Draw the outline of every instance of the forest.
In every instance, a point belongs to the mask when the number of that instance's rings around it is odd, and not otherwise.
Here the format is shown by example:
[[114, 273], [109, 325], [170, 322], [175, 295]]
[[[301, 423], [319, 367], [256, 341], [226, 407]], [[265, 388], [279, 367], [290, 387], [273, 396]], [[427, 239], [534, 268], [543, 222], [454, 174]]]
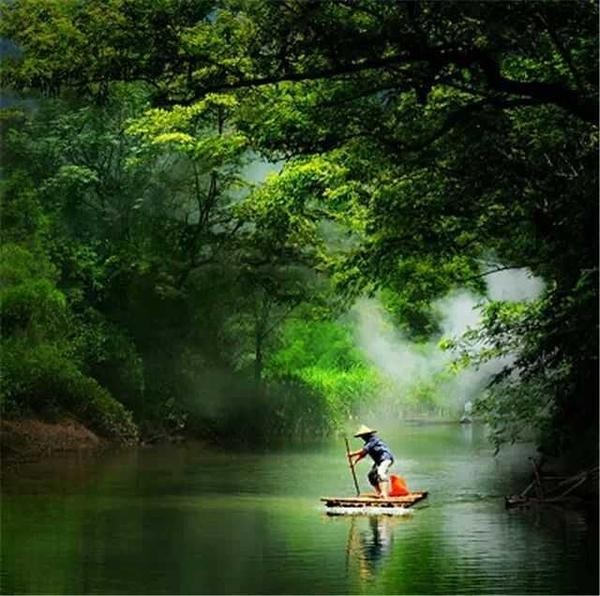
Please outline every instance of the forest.
[[[594, 1], [460, 2], [357, 0], [16, 0], [1, 4], [2, 256], [0, 266], [2, 349], [1, 409], [3, 419], [77, 420], [102, 437], [124, 444], [179, 434], [223, 444], [260, 444], [328, 435], [392, 397], [403, 404], [392, 416], [460, 415], [446, 388], [454, 375], [500, 363], [473, 400], [473, 413], [487, 423], [496, 447], [533, 435], [545, 455], [565, 454], [592, 465], [598, 454], [598, 7]], [[441, 352], [445, 365], [404, 385], [399, 397], [393, 379], [403, 357], [386, 373], [357, 340], [357, 318], [374, 313], [424, 361]], [[486, 296], [490, 275], [516, 270], [529, 272], [544, 288], [528, 301]], [[461, 291], [479, 300], [479, 323], [454, 336], [447, 334], [440, 303]]]

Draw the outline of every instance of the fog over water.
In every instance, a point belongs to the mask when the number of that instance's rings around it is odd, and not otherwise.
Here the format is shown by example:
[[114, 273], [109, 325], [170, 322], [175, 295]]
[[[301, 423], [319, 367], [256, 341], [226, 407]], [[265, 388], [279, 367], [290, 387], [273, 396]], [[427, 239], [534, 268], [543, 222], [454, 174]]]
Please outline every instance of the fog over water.
[[[404, 336], [394, 325], [388, 313], [376, 298], [361, 298], [353, 307], [357, 343], [366, 357], [381, 373], [391, 387], [386, 393], [382, 406], [384, 412], [389, 409], [389, 401], [401, 403], [406, 394], [418, 385], [432, 380], [434, 376], [447, 370], [455, 356], [451, 351], [442, 349], [438, 343], [444, 338], [458, 338], [468, 330], [476, 328], [481, 320], [481, 309], [488, 300], [525, 301], [536, 299], [543, 292], [544, 282], [535, 277], [526, 269], [511, 269], [496, 272], [486, 276], [487, 296], [479, 296], [467, 290], [455, 291], [434, 303], [434, 307], [440, 314], [441, 336], [431, 338], [427, 343], [417, 343]], [[461, 410], [466, 402], [470, 401], [482, 392], [493, 376], [512, 360], [511, 356], [490, 360], [477, 368], [467, 368], [442, 380], [439, 389], [444, 396], [444, 404], [448, 409]]]

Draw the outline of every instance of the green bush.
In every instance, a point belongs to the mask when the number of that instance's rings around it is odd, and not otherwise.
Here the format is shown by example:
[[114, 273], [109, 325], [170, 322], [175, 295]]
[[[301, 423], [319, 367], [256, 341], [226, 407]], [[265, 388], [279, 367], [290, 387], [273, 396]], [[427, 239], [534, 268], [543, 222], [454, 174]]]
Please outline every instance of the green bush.
[[5, 340], [2, 345], [3, 359], [3, 373], [1, 382], [2, 408], [3, 413], [9, 415], [31, 415], [54, 416], [69, 414], [74, 416], [91, 429], [103, 436], [125, 442], [137, 441], [137, 429], [129, 412], [93, 379], [84, 375], [73, 361], [65, 347], [58, 344], [44, 343], [33, 346], [20, 339]]
[[49, 416], [72, 415], [98, 434], [125, 442], [137, 440], [137, 429], [128, 410], [95, 380], [83, 372], [84, 361], [89, 358], [82, 341], [77, 341], [86, 327], [81, 326], [70, 310], [65, 295], [56, 285], [56, 272], [43, 254], [36, 254], [35, 250], [14, 244], [6, 244], [0, 248], [0, 297], [2, 308], [2, 377], [0, 385], [3, 413], [9, 415], [32, 415]]
[[343, 323], [334, 321], [310, 321], [292, 320], [285, 324], [280, 348], [268, 361], [267, 376], [273, 385], [270, 399], [279, 404], [272, 409], [278, 413], [279, 423], [283, 428], [293, 427], [293, 434], [302, 434], [303, 423], [320, 433], [327, 432], [342, 427], [350, 416], [364, 409], [368, 402], [376, 398], [382, 387], [382, 381], [374, 368], [370, 366], [355, 346], [351, 331]]
[[0, 294], [2, 330], [4, 336], [16, 333], [25, 333], [37, 337], [57, 333], [64, 326], [66, 314], [66, 300], [64, 294], [56, 287], [53, 270], [46, 260], [28, 249], [14, 244], [6, 244], [0, 248]]

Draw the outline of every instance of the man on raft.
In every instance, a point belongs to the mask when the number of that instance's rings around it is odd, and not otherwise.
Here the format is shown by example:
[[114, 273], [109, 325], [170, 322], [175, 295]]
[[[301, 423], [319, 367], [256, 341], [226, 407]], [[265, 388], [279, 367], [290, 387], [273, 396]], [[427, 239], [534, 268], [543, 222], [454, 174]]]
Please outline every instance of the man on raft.
[[389, 497], [388, 486], [388, 477], [387, 473], [394, 460], [393, 454], [389, 448], [382, 440], [374, 435], [378, 432], [364, 425], [361, 425], [354, 436], [357, 438], [362, 438], [364, 442], [362, 449], [347, 454], [351, 465], [353, 465], [368, 455], [371, 457], [374, 463], [368, 475], [369, 482], [375, 489], [378, 497], [385, 498]]

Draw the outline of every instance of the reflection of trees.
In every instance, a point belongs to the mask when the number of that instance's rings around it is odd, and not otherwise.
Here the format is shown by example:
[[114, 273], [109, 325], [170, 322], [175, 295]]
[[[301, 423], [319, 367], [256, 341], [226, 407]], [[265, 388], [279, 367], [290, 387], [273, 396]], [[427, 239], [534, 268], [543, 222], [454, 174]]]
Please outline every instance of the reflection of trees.
[[460, 424], [460, 436], [461, 442], [467, 445], [473, 445], [478, 446], [483, 444], [487, 447], [485, 431], [485, 427], [483, 424], [476, 422], [472, 422], [468, 424]]

